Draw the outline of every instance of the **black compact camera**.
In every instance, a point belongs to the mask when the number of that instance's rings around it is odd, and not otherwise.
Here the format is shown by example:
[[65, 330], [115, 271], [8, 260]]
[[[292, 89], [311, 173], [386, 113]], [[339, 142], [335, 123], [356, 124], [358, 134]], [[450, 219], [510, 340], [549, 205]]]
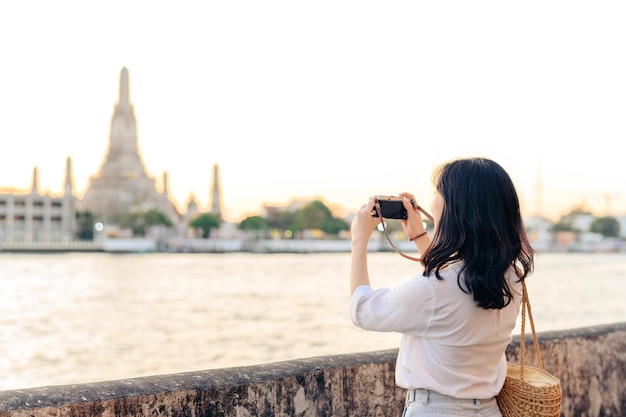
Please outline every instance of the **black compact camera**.
[[407, 219], [407, 211], [403, 204], [403, 197], [393, 196], [377, 196], [376, 199], [374, 209], [373, 207], [371, 215], [378, 218], [378, 212], [377, 207], [380, 209], [381, 217], [388, 219]]

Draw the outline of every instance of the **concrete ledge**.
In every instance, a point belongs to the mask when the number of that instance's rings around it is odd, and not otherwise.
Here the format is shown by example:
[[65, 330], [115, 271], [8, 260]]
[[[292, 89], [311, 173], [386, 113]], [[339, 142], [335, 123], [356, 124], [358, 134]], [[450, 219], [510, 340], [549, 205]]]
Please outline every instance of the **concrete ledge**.
[[[395, 385], [394, 372], [397, 349], [372, 352], [318, 357], [251, 366], [136, 378], [85, 384], [54, 386], [0, 392], [0, 417], [12, 417], [173, 416], [374, 416], [401, 416], [405, 393]], [[543, 362], [546, 369], [560, 378], [563, 386], [563, 416], [584, 416], [593, 417], [626, 415], [626, 394], [624, 388], [626, 377], [626, 322], [578, 329], [541, 333], [539, 337]], [[517, 361], [519, 353], [519, 336], [507, 348], [508, 360]], [[527, 335], [529, 365], [535, 364], [531, 336]]]

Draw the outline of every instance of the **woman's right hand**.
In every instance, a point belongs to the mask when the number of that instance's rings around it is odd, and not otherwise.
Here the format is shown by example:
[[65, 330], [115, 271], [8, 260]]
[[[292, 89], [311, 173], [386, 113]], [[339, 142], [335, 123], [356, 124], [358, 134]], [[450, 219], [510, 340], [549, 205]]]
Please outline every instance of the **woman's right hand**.
[[367, 203], [362, 206], [356, 213], [351, 224], [351, 237], [353, 243], [363, 242], [367, 243], [373, 232], [382, 219], [372, 216], [372, 210], [374, 209], [375, 197], [370, 197]]

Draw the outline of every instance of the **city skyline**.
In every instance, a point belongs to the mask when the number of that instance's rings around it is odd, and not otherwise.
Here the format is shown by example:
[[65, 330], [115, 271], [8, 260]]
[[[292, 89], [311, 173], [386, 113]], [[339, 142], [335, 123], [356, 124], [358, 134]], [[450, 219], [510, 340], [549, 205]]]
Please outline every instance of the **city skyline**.
[[183, 3], [175, 9], [144, 2], [92, 5], [69, 0], [51, 4], [41, 1], [36, 8], [20, 2], [0, 5], [0, 36], [14, 41], [0, 46], [8, 64], [0, 68], [0, 137], [6, 147], [0, 162], [0, 188], [29, 189], [34, 166], [39, 169], [40, 189], [59, 194], [63, 189], [65, 158], [73, 159], [75, 189], [81, 196], [105, 155], [120, 68], [128, 67], [140, 150], [148, 171], [160, 183], [163, 171], [168, 171], [171, 195], [181, 209], [192, 192], [203, 208], [208, 207], [213, 163], [220, 165], [225, 217], [233, 222], [258, 211], [263, 205], [319, 196], [352, 212], [373, 195], [412, 191], [423, 205], [430, 205], [432, 168], [450, 158], [466, 156], [487, 156], [499, 162], [515, 180], [527, 215], [540, 211], [551, 220], [582, 204], [597, 215], [626, 213], [623, 157], [615, 148], [626, 136], [626, 91], [624, 50], [626, 6], [616, 2], [590, 6], [562, 2], [507, 5], [491, 2], [453, 5], [401, 3], [384, 7], [366, 2], [295, 4], [284, 2], [225, 4]]
[[[333, 209], [338, 210], [344, 215], [356, 211], [358, 207], [353, 209], [343, 206], [336, 202], [328, 200], [324, 195], [317, 195], [313, 196], [288, 196], [285, 200], [273, 202], [263, 201], [259, 202], [259, 208], [258, 212], [250, 212], [235, 221], [240, 221], [247, 216], [259, 214], [264, 206], [273, 205], [284, 205], [286, 206], [295, 201], [300, 201], [318, 199], [329, 205]], [[67, 192], [67, 188], [56, 192], [49, 189], [42, 190], [39, 185], [41, 182], [38, 171], [38, 167], [34, 167], [31, 177], [30, 188], [0, 187], [0, 191], [5, 192], [13, 192], [17, 194], [25, 194], [31, 192], [33, 183], [38, 185], [34, 188], [43, 195], [47, 194], [54, 197], [61, 197]], [[586, 209], [598, 217], [605, 215], [616, 216], [621, 216], [611, 209], [611, 195], [604, 194], [605, 208], [604, 213], [592, 210], [584, 199], [579, 205], [574, 203], [570, 209]], [[215, 201], [215, 192], [210, 185], [212, 195], [207, 204], [201, 205], [199, 208], [201, 212], [209, 212], [214, 209]], [[533, 216], [537, 214], [556, 221], [558, 218], [544, 212], [536, 207], [534, 211], [528, 211], [523, 215], [528, 216]], [[162, 192], [163, 188], [163, 178], [159, 178], [155, 176], [154, 178], [156, 187], [158, 192]], [[186, 204], [190, 200], [180, 203], [173, 201], [183, 216], [185, 214]], [[84, 193], [74, 188], [74, 194], [80, 199], [84, 198]], [[215, 163], [211, 168], [214, 176], [219, 169], [219, 164]], [[193, 193], [188, 197], [192, 197], [198, 202], [198, 196]], [[71, 164], [71, 157], [67, 157], [66, 164]], [[75, 184], [75, 179], [72, 174], [71, 184]], [[214, 177], [212, 177], [212, 184], [215, 184]], [[568, 212], [564, 212], [560, 215], [568, 214]], [[64, 175], [64, 184], [66, 184], [66, 180]], [[225, 219], [231, 221], [234, 219]], [[540, 204], [539, 200], [536, 204]]]

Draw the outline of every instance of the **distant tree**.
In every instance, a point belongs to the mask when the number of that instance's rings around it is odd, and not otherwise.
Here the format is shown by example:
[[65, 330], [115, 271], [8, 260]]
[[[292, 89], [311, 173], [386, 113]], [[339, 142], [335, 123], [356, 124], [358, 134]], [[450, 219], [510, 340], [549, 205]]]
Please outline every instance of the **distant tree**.
[[173, 224], [171, 220], [163, 213], [155, 209], [150, 209], [149, 211], [143, 212], [117, 213], [114, 217], [114, 223], [123, 228], [132, 230], [132, 236], [145, 236], [147, 231], [151, 227], [161, 225], [167, 227], [171, 227]]
[[327, 233], [332, 234], [337, 234], [341, 231], [350, 229], [350, 226], [344, 220], [334, 217], [325, 220], [322, 226], [322, 230]]
[[241, 221], [238, 226], [239, 230], [246, 231], [250, 236], [250, 232], [254, 232], [254, 236], [257, 238], [261, 238], [268, 232], [269, 228], [267, 220], [260, 216], [250, 216]]
[[572, 226], [571, 222], [564, 221], [560, 220], [562, 221], [557, 222], [552, 225], [551, 231], [554, 233], [568, 231], [574, 231], [573, 224]]
[[597, 218], [592, 222], [590, 228], [592, 232], [601, 234], [605, 237], [618, 237], [620, 233], [620, 223], [616, 218], [609, 216]]
[[173, 226], [173, 223], [169, 217], [160, 211], [152, 209], [142, 214], [145, 220], [145, 223], [147, 227], [162, 225], [166, 227], [170, 227]]
[[210, 236], [210, 232], [212, 229], [216, 229], [220, 227], [221, 222], [219, 218], [212, 214], [208, 213], [204, 213], [197, 216], [189, 222], [189, 227], [202, 229], [202, 237], [206, 239]]
[[146, 232], [145, 218], [139, 213], [133, 212], [135, 213], [129, 213], [121, 217], [118, 222], [120, 227], [131, 230], [133, 236], [145, 236]]
[[349, 226], [344, 220], [334, 217], [329, 208], [321, 201], [317, 200], [308, 204], [295, 212], [293, 226], [293, 230], [321, 230], [328, 234], [336, 234], [343, 230], [349, 230]]
[[289, 237], [294, 236], [294, 232], [298, 232], [306, 230], [320, 230], [328, 234], [336, 234], [343, 230], [349, 230], [349, 225], [344, 220], [334, 217], [328, 207], [321, 200], [316, 200], [296, 210], [292, 210], [278, 211], [274, 212], [265, 219], [268, 229], [279, 230], [283, 236]]
[[79, 240], [93, 240], [94, 234], [94, 230], [95, 220], [93, 214], [89, 211], [77, 211], [75, 217], [76, 215], [76, 222], [77, 228], [76, 235]]
[[287, 230], [295, 230], [295, 211], [282, 211], [271, 214], [266, 220], [269, 227], [275, 229], [284, 231]]
[[264, 230], [268, 228], [268, 224], [266, 220], [260, 216], [251, 216], [244, 219], [238, 226], [239, 230]]
[[308, 229], [310, 230], [314, 229], [323, 230], [324, 222], [333, 217], [328, 207], [323, 202], [316, 200], [296, 211], [294, 221], [297, 230], [304, 230]]
[[561, 217], [558, 222], [553, 224], [551, 230], [553, 233], [564, 232], [581, 232], [577, 230], [574, 224], [576, 219], [580, 216], [588, 215], [592, 214], [583, 209], [582, 207], [578, 207], [572, 209], [569, 213]]

